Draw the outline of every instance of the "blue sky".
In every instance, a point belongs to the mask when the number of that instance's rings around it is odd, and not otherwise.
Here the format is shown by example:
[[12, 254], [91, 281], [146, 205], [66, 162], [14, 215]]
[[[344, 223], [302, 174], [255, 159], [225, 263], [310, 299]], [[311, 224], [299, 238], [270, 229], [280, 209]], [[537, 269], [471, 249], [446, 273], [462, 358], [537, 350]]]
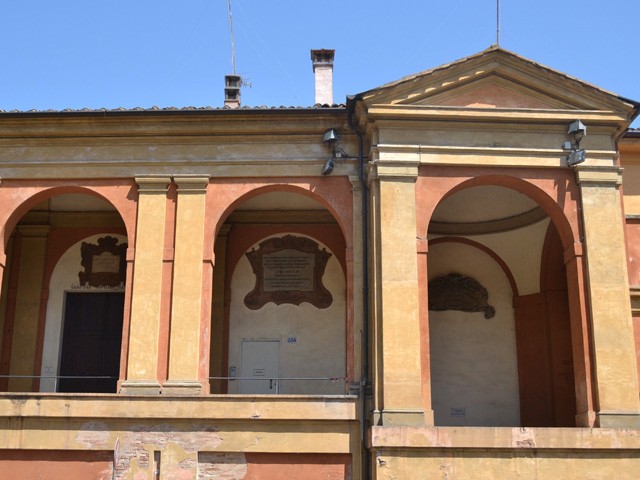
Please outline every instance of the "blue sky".
[[[222, 106], [224, 74], [232, 73], [227, 0], [1, 0], [0, 5], [0, 110], [174, 106]], [[280, 0], [232, 0], [237, 70], [253, 86], [243, 89], [243, 105], [313, 105], [313, 76], [309, 54], [311, 48], [336, 48], [334, 83], [335, 100], [342, 103], [346, 96], [485, 50], [496, 40], [496, 0], [405, 1], [349, 0], [298, 1]], [[638, 52], [637, 20], [640, 16], [639, 0], [501, 0], [501, 45], [511, 51], [626, 97], [640, 101], [640, 56]]]

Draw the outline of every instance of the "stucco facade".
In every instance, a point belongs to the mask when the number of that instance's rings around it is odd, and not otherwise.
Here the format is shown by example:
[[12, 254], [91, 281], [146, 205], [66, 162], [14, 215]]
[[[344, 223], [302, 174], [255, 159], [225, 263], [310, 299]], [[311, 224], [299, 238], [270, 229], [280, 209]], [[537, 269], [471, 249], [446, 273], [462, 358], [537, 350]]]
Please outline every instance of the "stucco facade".
[[[494, 47], [471, 57], [350, 97], [345, 105], [271, 109], [261, 108], [0, 113], [0, 470], [16, 472], [14, 477], [125, 479], [227, 479], [558, 478], [635, 478], [640, 470], [640, 306], [640, 238], [640, 135], [628, 128], [640, 105]], [[586, 161], [572, 167], [567, 164], [568, 125], [579, 118], [586, 127]], [[328, 129], [338, 132], [338, 145], [322, 142]], [[334, 170], [322, 172], [331, 156]]]

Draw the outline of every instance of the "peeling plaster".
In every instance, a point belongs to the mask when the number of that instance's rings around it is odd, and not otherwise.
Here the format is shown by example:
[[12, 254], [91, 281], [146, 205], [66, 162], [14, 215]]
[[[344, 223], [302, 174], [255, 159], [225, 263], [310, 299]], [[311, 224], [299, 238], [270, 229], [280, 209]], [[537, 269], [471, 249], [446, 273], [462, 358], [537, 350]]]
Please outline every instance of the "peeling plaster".
[[76, 433], [76, 441], [85, 447], [91, 449], [106, 449], [111, 448], [110, 443], [110, 434], [108, 424], [101, 422], [89, 422], [82, 425], [81, 429]]
[[208, 480], [212, 479], [229, 480], [243, 480], [247, 474], [248, 468], [244, 453], [200, 453], [199, 458], [198, 471], [197, 480]]

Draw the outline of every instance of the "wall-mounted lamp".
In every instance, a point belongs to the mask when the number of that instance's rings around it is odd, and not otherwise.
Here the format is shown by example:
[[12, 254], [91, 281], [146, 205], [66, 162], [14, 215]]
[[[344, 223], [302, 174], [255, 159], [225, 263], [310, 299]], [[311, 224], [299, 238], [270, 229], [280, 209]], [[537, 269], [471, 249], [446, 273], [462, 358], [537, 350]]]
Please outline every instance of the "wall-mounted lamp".
[[569, 152], [566, 158], [567, 165], [571, 167], [583, 163], [586, 159], [586, 153], [585, 149], [581, 149], [579, 148], [581, 140], [586, 135], [587, 127], [579, 120], [575, 120], [568, 126], [568, 134], [571, 139], [572, 140], [563, 142], [562, 149]]
[[335, 162], [340, 159], [356, 158], [347, 154], [341, 147], [337, 145], [338, 139], [338, 132], [334, 129], [328, 129], [323, 136], [323, 142], [327, 145], [331, 152], [331, 156], [324, 164], [322, 170], [322, 175], [327, 175], [331, 173], [335, 166]]

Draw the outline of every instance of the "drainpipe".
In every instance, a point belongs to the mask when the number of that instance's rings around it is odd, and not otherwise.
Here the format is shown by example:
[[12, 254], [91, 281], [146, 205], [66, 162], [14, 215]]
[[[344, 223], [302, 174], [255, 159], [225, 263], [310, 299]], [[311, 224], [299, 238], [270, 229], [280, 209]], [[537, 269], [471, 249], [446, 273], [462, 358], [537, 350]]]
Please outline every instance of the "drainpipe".
[[361, 436], [363, 459], [363, 479], [370, 479], [370, 456], [367, 444], [366, 434], [368, 418], [366, 394], [367, 395], [369, 364], [369, 310], [368, 243], [368, 188], [365, 179], [365, 167], [363, 155], [363, 133], [359, 131], [353, 117], [358, 96], [348, 96], [347, 101], [348, 124], [358, 138], [358, 154], [359, 180], [361, 184], [361, 197], [362, 209], [361, 213], [362, 235], [362, 252], [363, 286], [362, 296], [363, 306], [362, 361], [362, 368], [360, 384], [361, 412]]

